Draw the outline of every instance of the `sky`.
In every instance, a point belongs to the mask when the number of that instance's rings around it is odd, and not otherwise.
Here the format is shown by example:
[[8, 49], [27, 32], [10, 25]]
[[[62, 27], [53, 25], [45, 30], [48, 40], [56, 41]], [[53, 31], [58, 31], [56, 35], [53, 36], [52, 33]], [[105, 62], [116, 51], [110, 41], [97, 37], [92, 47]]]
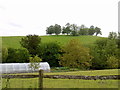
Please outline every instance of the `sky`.
[[100, 28], [101, 28], [102, 33], [103, 34], [99, 36], [106, 37], [108, 36], [109, 32], [117, 32], [118, 30], [118, 4], [119, 0], [0, 0], [0, 36], [25, 36], [29, 34], [46, 35], [46, 28], [50, 26], [51, 25], [58, 24], [62, 26], [66, 26], [64, 25], [69, 22], [71, 24], [76, 24], [79, 26], [83, 24], [88, 27], [89, 27], [92, 25], [96, 26]]

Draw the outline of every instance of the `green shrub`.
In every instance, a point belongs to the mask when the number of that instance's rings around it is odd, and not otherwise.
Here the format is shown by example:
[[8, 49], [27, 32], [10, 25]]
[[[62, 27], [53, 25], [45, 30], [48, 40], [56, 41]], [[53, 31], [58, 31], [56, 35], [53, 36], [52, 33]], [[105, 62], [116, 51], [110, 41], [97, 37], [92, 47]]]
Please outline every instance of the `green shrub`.
[[61, 53], [61, 48], [59, 44], [58, 43], [50, 42], [51, 43], [46, 43], [41, 45], [40, 50], [40, 51], [39, 55], [44, 62], [48, 62], [49, 63], [51, 67], [55, 67], [59, 66], [59, 62], [60, 58], [59, 60]]
[[31, 70], [35, 70], [39, 68], [40, 68], [39, 64], [42, 60], [43, 59], [39, 58], [37, 55], [33, 57], [29, 57], [29, 59], [30, 63], [29, 68], [31, 68]]
[[111, 56], [107, 58], [107, 60], [108, 68], [115, 69], [119, 68], [118, 67], [118, 60], [115, 56]]
[[92, 64], [91, 68], [94, 69], [101, 69], [112, 68], [116, 68], [116, 66], [114, 66], [114, 65], [110, 67], [109, 64], [110, 66], [112, 60], [115, 65], [117, 58], [115, 58], [119, 56], [117, 44], [115, 40], [111, 39], [112, 40], [108, 39], [99, 39], [101, 40], [97, 40], [95, 43], [96, 45], [92, 48], [91, 49], [91, 54], [94, 58], [92, 60]]
[[8, 56], [8, 49], [6, 48], [2, 48], [2, 61], [3, 63], [7, 61], [6, 60]]
[[8, 48], [8, 55], [7, 59], [5, 63], [22, 63], [29, 62], [29, 55], [30, 57], [28, 50], [26, 49], [18, 49]]

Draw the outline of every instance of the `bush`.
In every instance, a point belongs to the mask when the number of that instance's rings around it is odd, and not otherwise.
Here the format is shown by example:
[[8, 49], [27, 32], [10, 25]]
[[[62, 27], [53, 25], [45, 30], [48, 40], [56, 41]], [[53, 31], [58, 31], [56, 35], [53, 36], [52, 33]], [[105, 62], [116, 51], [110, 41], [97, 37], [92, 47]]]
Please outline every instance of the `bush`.
[[111, 56], [107, 58], [107, 60], [108, 68], [115, 69], [119, 68], [118, 67], [118, 60], [115, 56]]
[[32, 57], [29, 58], [30, 63], [29, 68], [31, 68], [31, 70], [35, 70], [34, 71], [39, 68], [41, 67], [39, 65], [42, 60], [43, 59], [39, 58], [36, 54], [36, 56]]
[[7, 59], [5, 63], [25, 63], [29, 62], [29, 55], [30, 57], [28, 50], [26, 49], [18, 49], [8, 48], [8, 55]]
[[49, 66], [55, 67], [59, 66], [59, 62], [60, 58], [59, 60], [61, 53], [61, 48], [59, 44], [58, 43], [50, 42], [51, 43], [46, 43], [41, 45], [40, 50], [40, 51], [39, 55], [44, 62], [47, 62], [51, 65]]
[[8, 49], [6, 48], [2, 48], [2, 61], [3, 63], [7, 61], [6, 60], [8, 56]]
[[91, 54], [94, 58], [92, 60], [92, 64], [91, 68], [94, 69], [101, 69], [112, 68], [116, 68], [116, 66], [110, 66], [112, 67], [108, 66], [112, 63], [110, 62], [113, 61], [113, 63], [116, 63], [116, 57], [120, 56], [117, 54], [119, 54], [118, 51], [117, 42], [116, 44], [115, 40], [111, 39], [112, 40], [108, 39], [99, 39], [101, 40], [97, 40], [95, 43], [96, 45], [92, 48], [91, 49]]

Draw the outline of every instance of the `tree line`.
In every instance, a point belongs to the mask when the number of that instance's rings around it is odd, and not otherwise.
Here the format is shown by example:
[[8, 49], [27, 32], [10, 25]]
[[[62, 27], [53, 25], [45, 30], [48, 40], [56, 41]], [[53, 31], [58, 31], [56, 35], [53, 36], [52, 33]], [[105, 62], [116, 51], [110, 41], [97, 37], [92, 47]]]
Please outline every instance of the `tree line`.
[[83, 46], [79, 41], [75, 39], [71, 39], [66, 45], [62, 46], [59, 43], [55, 42], [45, 43], [41, 43], [41, 38], [37, 35], [28, 35], [25, 37], [21, 39], [20, 43], [23, 48], [21, 49], [6, 48], [2, 48], [2, 59], [3, 63], [27, 63], [31, 61], [34, 57], [38, 58], [39, 56], [40, 60], [40, 61], [47, 62], [49, 63], [51, 67], [57, 67], [62, 66], [71, 68], [90, 69], [107, 69], [120, 68], [120, 65], [118, 64], [120, 60], [120, 33], [110, 32], [108, 38], [102, 38], [98, 40], [95, 41], [94, 46]]
[[52, 35], [53, 34], [58, 35], [62, 33], [63, 34], [72, 35], [72, 36], [87, 35], [94, 35], [94, 33], [97, 37], [98, 34], [102, 35], [101, 28], [97, 27], [94, 27], [92, 24], [89, 28], [84, 25], [78, 26], [76, 25], [78, 24], [73, 24], [67, 23], [65, 26], [61, 27], [61, 26], [57, 24], [49, 26], [48, 28], [47, 26], [46, 33], [47, 34]]

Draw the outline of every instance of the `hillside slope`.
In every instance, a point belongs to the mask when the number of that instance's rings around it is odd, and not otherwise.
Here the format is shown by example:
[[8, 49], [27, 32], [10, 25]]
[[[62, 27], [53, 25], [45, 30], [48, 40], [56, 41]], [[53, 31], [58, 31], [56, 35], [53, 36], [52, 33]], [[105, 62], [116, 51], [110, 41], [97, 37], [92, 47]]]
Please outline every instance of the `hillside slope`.
[[[57, 42], [61, 45], [65, 45], [69, 40], [74, 39], [78, 39], [82, 44], [86, 46], [93, 45], [94, 42], [98, 39], [102, 38], [103, 37], [91, 36], [68, 36], [62, 35], [58, 36], [52, 35], [54, 36], [39, 36], [41, 37], [41, 41], [42, 43]], [[8, 47], [15, 48], [22, 48], [20, 45], [19, 40], [20, 42], [21, 38], [25, 37], [23, 36], [12, 36], [10, 37], [2, 37], [2, 45], [3, 47], [7, 47], [8, 49]]]

